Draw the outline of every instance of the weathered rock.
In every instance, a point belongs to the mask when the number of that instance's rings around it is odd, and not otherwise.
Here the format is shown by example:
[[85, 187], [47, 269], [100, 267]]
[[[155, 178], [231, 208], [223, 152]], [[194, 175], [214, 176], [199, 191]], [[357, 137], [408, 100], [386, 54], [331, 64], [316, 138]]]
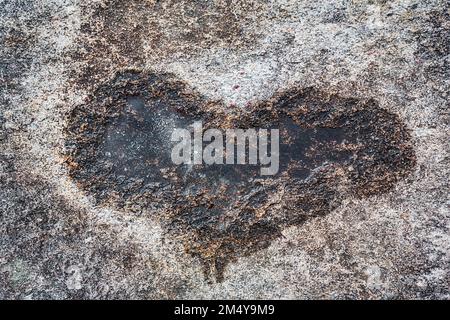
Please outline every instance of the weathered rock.
[[[0, 11], [0, 298], [8, 298], [363, 298], [449, 298], [449, 189], [448, 88], [449, 9], [447, 1], [365, 1], [341, 2], [319, 1], [198, 1], [35, 0], [3, 2]], [[206, 127], [279, 127], [282, 131], [280, 172], [274, 177], [259, 178], [258, 168], [232, 166], [225, 169], [196, 167], [192, 175], [171, 164], [164, 152], [170, 148], [167, 133], [175, 124], [191, 124], [193, 119], [202, 119]]]

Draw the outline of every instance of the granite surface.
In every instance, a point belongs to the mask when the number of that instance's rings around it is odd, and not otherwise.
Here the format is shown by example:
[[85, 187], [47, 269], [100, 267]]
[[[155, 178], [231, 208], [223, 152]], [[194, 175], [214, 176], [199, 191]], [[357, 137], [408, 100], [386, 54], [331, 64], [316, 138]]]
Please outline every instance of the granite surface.
[[[260, 299], [450, 299], [449, 98], [450, 5], [446, 0], [355, 0], [351, 1], [237, 0], [190, 1], [180, 0], [0, 0], [0, 299]], [[289, 137], [313, 137], [307, 149], [321, 151], [300, 171], [285, 167], [279, 178], [267, 183], [227, 183], [231, 190], [223, 200], [214, 190], [217, 172], [200, 184], [208, 189], [194, 192], [191, 184], [163, 183], [169, 179], [158, 163], [158, 184], [145, 178], [146, 170], [131, 156], [121, 163], [118, 156], [108, 160], [103, 148], [114, 141], [104, 133], [125, 123], [134, 130], [123, 131], [131, 144], [141, 117], [146, 120], [142, 135], [163, 130], [179, 114], [202, 118], [219, 127], [230, 123], [244, 126], [283, 125]], [[131, 176], [118, 172], [131, 163], [136, 169]], [[170, 106], [169, 114], [149, 112]], [[145, 108], [129, 111], [126, 105]], [[227, 171], [221, 177], [232, 181]]]

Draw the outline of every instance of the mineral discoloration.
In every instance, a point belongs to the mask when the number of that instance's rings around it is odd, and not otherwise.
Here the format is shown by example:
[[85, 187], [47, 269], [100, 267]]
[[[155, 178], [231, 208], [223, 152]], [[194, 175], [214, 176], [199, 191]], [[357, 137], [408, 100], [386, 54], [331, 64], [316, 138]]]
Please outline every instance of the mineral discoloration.
[[[157, 209], [158, 217], [171, 235], [184, 239], [187, 252], [201, 258], [208, 270], [214, 271], [220, 281], [226, 263], [261, 248], [266, 248], [274, 238], [279, 237], [282, 228], [303, 223], [306, 219], [330, 213], [349, 192], [361, 196], [369, 196], [385, 192], [414, 168], [415, 160], [408, 131], [398, 117], [378, 107], [376, 102], [342, 98], [309, 88], [305, 89], [294, 88], [276, 95], [270, 100], [227, 112], [220, 101], [209, 101], [169, 75], [131, 71], [118, 74], [113, 80], [103, 85], [83, 104], [75, 108], [68, 119], [67, 142], [70, 175], [102, 204], [148, 214], [148, 208]], [[280, 170], [277, 175], [263, 178], [258, 175], [258, 167], [250, 165], [212, 165], [176, 166], [171, 162], [170, 155], [172, 149], [171, 134], [175, 128], [186, 128], [195, 120], [202, 120], [205, 128], [277, 128], [281, 131]]]
[[125, 67], [136, 66], [144, 66], [147, 60], [160, 60], [187, 57], [199, 54], [204, 50], [212, 47], [229, 50], [250, 48], [259, 36], [257, 31], [248, 28], [249, 24], [258, 22], [262, 9], [267, 9], [267, 4], [263, 1], [235, 1], [229, 0], [207, 1], [179, 1], [133, 0], [129, 1], [113, 0], [106, 0], [84, 7], [84, 12], [91, 18], [82, 24], [80, 41], [82, 48], [74, 53], [74, 58], [80, 61], [86, 60], [87, 64], [74, 72], [81, 81], [84, 88], [88, 85], [96, 84], [101, 78], [111, 72], [111, 62]]

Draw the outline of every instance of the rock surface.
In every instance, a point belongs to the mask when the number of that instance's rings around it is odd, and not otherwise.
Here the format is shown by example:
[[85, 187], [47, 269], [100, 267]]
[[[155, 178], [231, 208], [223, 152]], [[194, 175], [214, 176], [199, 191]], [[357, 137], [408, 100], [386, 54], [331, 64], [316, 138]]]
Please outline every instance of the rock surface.
[[[2, 0], [0, 12], [0, 299], [113, 299], [122, 298], [155, 299], [204, 298], [365, 299], [450, 299], [449, 133], [448, 129], [450, 18], [448, 1], [314, 1], [274, 0], [235, 1], [109, 0], [42, 0], [18, 1]], [[178, 100], [190, 115], [200, 113], [220, 125], [222, 119], [253, 124], [257, 121], [273, 124], [283, 110], [306, 131], [309, 127], [343, 128], [340, 134], [362, 147], [359, 162], [335, 157], [340, 139], [317, 138], [319, 149], [327, 150], [324, 161], [310, 162], [301, 181], [318, 168], [326, 168], [326, 182], [299, 186], [289, 170], [276, 181], [276, 192], [260, 189], [265, 196], [244, 213], [223, 205], [219, 219], [203, 208], [199, 216], [208, 222], [181, 221], [173, 201], [141, 197], [129, 180], [121, 184], [117, 172], [99, 184], [89, 172], [102, 173], [86, 161], [88, 152], [106, 168], [96, 146], [103, 141], [93, 126], [123, 110], [108, 105], [125, 106], [128, 98], [147, 92], [151, 76], [171, 78], [160, 82], [165, 102]], [[139, 75], [138, 87], [121, 86], [116, 83], [125, 74]], [[275, 208], [268, 213], [257, 206], [269, 199]], [[218, 220], [236, 227], [219, 231]], [[287, 187], [287, 198], [279, 194], [281, 184]], [[247, 192], [256, 191], [254, 185], [245, 185]], [[201, 197], [201, 208], [210, 203]], [[338, 164], [328, 167], [330, 158]], [[312, 201], [319, 195], [323, 201]]]

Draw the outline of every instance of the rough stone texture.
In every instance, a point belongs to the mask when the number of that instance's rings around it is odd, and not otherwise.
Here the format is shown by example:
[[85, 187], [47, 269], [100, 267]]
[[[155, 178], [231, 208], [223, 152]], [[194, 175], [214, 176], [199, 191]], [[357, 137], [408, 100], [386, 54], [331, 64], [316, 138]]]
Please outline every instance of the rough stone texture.
[[[9, 299], [120, 298], [160, 299], [171, 298], [423, 298], [450, 299], [449, 141], [448, 116], [450, 21], [448, 1], [304, 1], [282, 0], [264, 1], [66, 0], [1, 0], [0, 8], [0, 297]], [[152, 206], [120, 206], [99, 201], [97, 194], [77, 181], [68, 145], [72, 114], [91, 101], [97, 90], [128, 70], [141, 74], [170, 74], [206, 101], [220, 101], [208, 110], [215, 114], [242, 113], [265, 109], [264, 103], [293, 88], [314, 88], [320, 101], [328, 101], [326, 97], [376, 102], [365, 107], [369, 115], [380, 115], [378, 128], [390, 128], [388, 118], [400, 132], [407, 131], [398, 142], [405, 142], [413, 150], [414, 158], [399, 177], [395, 176], [388, 188], [374, 192], [346, 194], [329, 213], [294, 224], [278, 224], [279, 234], [256, 250], [230, 258], [218, 278], [205, 275], [204, 257], [186, 251], [186, 241], [170, 232]], [[280, 207], [278, 213], [295, 214], [297, 209]], [[92, 104], [92, 113], [98, 113], [100, 104]], [[374, 167], [371, 173], [385, 172]], [[213, 233], [209, 238], [221, 238]]]

